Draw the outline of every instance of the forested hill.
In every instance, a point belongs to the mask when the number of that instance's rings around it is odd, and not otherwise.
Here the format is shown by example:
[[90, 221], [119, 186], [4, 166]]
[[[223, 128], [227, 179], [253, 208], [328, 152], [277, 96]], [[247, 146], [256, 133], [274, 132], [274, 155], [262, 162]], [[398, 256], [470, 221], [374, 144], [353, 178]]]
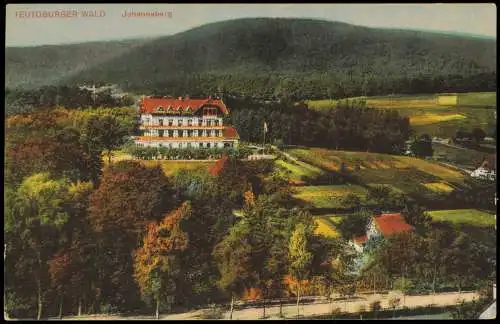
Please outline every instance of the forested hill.
[[[155, 39], [128, 50], [117, 56], [98, 64], [91, 64], [80, 72], [58, 81], [65, 84], [100, 81], [119, 84], [127, 90], [160, 92], [173, 95], [189, 94], [193, 96], [221, 92], [270, 98], [275, 97], [292, 99], [349, 97], [363, 94], [414, 93], [457, 91], [496, 91], [496, 40], [413, 31], [378, 29], [363, 27], [342, 23], [308, 19], [252, 18], [233, 20], [209, 24], [174, 35]], [[27, 62], [18, 62], [17, 71], [21, 78], [37, 71], [36, 56], [32, 56]], [[45, 57], [44, 60], [52, 60], [55, 67], [62, 58], [60, 53], [59, 57]], [[7, 72], [12, 71], [12, 58], [7, 60]]]
[[5, 76], [6, 87], [13, 88], [21, 87], [25, 89], [36, 88], [43, 86], [52, 85], [64, 78], [70, 76], [117, 57], [132, 49], [145, 43], [151, 39], [129, 39], [131, 40], [95, 42], [61, 45], [50, 45], [26, 47], [6, 47], [5, 56], [6, 67]]

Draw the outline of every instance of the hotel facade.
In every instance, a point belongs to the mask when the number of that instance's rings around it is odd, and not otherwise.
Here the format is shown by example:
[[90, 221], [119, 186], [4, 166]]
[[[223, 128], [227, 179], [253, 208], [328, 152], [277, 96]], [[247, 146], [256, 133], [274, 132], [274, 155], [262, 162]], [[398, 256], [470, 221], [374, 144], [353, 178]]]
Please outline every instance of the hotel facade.
[[239, 136], [236, 130], [230, 125], [223, 125], [223, 117], [231, 114], [223, 101], [219, 99], [159, 98], [153, 98], [143, 97], [138, 104], [140, 136], [135, 136], [135, 142], [138, 146], [153, 147], [180, 148], [237, 148], [239, 140]]

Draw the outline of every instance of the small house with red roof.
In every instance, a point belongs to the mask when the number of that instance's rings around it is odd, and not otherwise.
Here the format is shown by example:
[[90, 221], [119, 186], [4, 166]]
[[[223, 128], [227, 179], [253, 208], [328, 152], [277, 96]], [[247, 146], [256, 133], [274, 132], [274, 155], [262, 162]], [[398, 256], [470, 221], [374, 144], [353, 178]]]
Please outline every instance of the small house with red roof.
[[387, 238], [393, 235], [398, 233], [412, 231], [413, 227], [406, 222], [403, 216], [399, 213], [392, 214], [384, 214], [372, 217], [367, 230], [367, 240], [374, 236], [381, 236]]
[[145, 146], [175, 148], [222, 148], [238, 146], [239, 136], [236, 130], [230, 125], [223, 125], [223, 117], [229, 115], [230, 111], [221, 99], [208, 98], [204, 99], [176, 98], [154, 98], [144, 97], [138, 102], [140, 136], [136, 136], [135, 143], [140, 146]]
[[373, 216], [368, 225], [366, 231], [366, 235], [356, 236], [352, 237], [352, 244], [358, 252], [362, 252], [368, 240], [373, 237], [380, 237], [387, 238], [395, 234], [405, 232], [413, 231], [415, 229], [406, 222], [403, 216], [399, 213], [395, 213], [391, 214], [385, 214]]

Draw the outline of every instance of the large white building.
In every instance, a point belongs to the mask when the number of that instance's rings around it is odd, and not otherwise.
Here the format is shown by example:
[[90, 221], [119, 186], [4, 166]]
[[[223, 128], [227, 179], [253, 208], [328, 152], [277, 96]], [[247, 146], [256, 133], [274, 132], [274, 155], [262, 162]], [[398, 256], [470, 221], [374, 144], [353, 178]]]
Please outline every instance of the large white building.
[[141, 136], [136, 136], [135, 143], [140, 146], [145, 146], [175, 148], [215, 148], [238, 147], [239, 136], [236, 130], [230, 125], [223, 125], [223, 117], [229, 115], [229, 110], [221, 99], [198, 99], [180, 98], [176, 99], [168, 98], [153, 98], [143, 97], [139, 103], [138, 109], [140, 114], [139, 128], [142, 133]]

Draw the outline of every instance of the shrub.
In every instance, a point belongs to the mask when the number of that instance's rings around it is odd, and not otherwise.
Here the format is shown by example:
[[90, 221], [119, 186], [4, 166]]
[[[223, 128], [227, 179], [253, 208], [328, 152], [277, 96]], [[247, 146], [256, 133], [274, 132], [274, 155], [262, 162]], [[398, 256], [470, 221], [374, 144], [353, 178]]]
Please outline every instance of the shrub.
[[377, 312], [381, 310], [382, 309], [381, 304], [382, 303], [378, 300], [371, 302], [370, 305], [370, 311], [373, 312]]
[[413, 290], [415, 285], [414, 284], [411, 280], [407, 279], [399, 278], [394, 283], [394, 289], [401, 292], [406, 294], [407, 293]]
[[335, 316], [336, 315], [340, 315], [341, 313], [341, 309], [340, 307], [336, 307], [332, 309], [331, 314], [331, 315]]

